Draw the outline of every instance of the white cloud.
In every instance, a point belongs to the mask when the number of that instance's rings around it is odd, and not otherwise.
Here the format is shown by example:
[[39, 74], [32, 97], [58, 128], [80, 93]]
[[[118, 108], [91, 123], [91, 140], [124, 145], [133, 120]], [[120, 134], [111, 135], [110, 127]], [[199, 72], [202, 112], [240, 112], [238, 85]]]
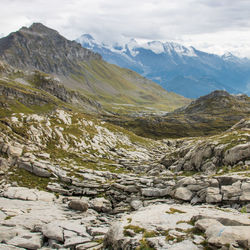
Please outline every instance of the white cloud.
[[0, 33], [7, 34], [18, 29], [22, 26], [28, 26], [34, 22], [41, 22], [48, 26], [57, 30], [69, 39], [74, 39], [85, 33], [90, 33], [99, 39], [113, 41], [118, 40], [123, 36], [128, 38], [133, 37], [139, 40], [159, 40], [163, 41], [172, 40], [199, 48], [211, 52], [220, 53], [229, 50], [237, 54], [250, 56], [248, 41], [250, 37], [250, 0], [174, 0], [104, 0], [49, 0], [1, 0], [0, 5], [1, 10], [0, 29]]

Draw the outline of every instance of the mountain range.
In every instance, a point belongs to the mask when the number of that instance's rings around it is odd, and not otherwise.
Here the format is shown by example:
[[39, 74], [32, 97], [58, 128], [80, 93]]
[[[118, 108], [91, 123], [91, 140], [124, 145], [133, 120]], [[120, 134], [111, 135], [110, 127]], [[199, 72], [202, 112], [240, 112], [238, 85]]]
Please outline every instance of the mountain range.
[[127, 43], [120, 45], [119, 43], [111, 44], [96, 41], [90, 34], [85, 34], [75, 40], [85, 48], [87, 48], [102, 55], [103, 59], [110, 63], [133, 70], [146, 77], [158, 83], [164, 88], [189, 98], [197, 98], [200, 96], [205, 95], [215, 90], [225, 90], [231, 93], [241, 93], [250, 94], [250, 59], [246, 58], [239, 58], [228, 52], [222, 56], [211, 54], [198, 50], [193, 47], [186, 47], [178, 43], [153, 41], [142, 44], [138, 44], [136, 40], [132, 39]]
[[[68, 40], [62, 36], [56, 31], [47, 27], [40, 23], [35, 23], [28, 27], [24, 27], [17, 31], [12, 33], [5, 37], [0, 39], [0, 59], [15, 68], [30, 72], [36, 70], [42, 72], [36, 79], [36, 87], [48, 89], [55, 94], [62, 100], [68, 99], [73, 100], [72, 98], [65, 98], [65, 92], [63, 98], [61, 92], [70, 91], [77, 91], [77, 95], [73, 94], [74, 97], [78, 96], [78, 103], [84, 100], [92, 100], [101, 104], [104, 109], [109, 111], [126, 112], [130, 109], [146, 109], [150, 111], [156, 109], [161, 109], [164, 111], [169, 111], [189, 103], [189, 100], [174, 93], [167, 92], [159, 85], [141, 76], [135, 72], [128, 69], [121, 68], [115, 65], [110, 64], [103, 60], [101, 55], [83, 47], [77, 42]], [[46, 80], [46, 78], [52, 78], [56, 79], [57, 83], [53, 80]], [[50, 86], [53, 82], [54, 89]], [[64, 87], [54, 87], [59, 85]]]

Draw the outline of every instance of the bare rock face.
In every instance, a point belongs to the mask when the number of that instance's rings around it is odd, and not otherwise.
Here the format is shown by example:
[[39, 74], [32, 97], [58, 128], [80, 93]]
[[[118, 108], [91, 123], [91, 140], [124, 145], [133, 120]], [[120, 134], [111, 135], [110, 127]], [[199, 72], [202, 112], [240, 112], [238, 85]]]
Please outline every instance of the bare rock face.
[[[39, 23], [34, 23], [29, 28], [23, 27], [19, 31], [11, 33], [9, 36], [0, 39], [0, 55], [6, 62], [15, 67], [25, 69], [35, 68], [47, 73], [54, 73], [64, 75], [69, 75], [69, 74], [77, 71], [80, 67], [78, 64], [79, 61], [87, 61], [91, 59], [101, 59], [101, 55], [91, 52], [90, 50], [82, 48], [81, 45], [73, 41], [70, 41], [61, 36], [58, 32], [47, 27]], [[23, 46], [24, 43], [27, 46]]]

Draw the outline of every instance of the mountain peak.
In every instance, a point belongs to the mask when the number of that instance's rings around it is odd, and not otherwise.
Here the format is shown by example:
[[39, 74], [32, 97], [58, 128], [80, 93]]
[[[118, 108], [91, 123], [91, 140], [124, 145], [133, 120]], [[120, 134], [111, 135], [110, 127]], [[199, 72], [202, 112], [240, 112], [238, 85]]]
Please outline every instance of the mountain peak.
[[29, 27], [23, 27], [18, 31], [17, 32], [31, 33], [35, 33], [51, 35], [55, 34], [53, 35], [59, 35], [59, 33], [57, 31], [50, 28], [46, 26], [41, 23], [34, 23]]
[[87, 61], [91, 59], [101, 59], [100, 55], [89, 50], [81, 47], [82, 46], [74, 41], [67, 40], [56, 31], [47, 27], [40, 23], [34, 23], [29, 27], [22, 27], [19, 31], [11, 33], [9, 36], [0, 39], [0, 57], [6, 62], [15, 67], [23, 69], [33, 69], [35, 68], [47, 73], [53, 73], [66, 76], [78, 70], [79, 66], [79, 62]]
[[90, 40], [94, 40], [93, 36], [89, 34], [84, 34], [80, 37], [85, 38]]

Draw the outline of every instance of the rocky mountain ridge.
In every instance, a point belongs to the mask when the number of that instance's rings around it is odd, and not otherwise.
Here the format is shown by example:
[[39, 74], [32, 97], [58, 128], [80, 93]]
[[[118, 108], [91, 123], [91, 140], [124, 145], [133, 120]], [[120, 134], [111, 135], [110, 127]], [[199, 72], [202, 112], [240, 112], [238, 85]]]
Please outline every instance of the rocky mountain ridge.
[[[101, 104], [106, 110], [116, 112], [126, 112], [129, 110], [143, 109], [149, 112], [152, 110], [172, 110], [190, 102], [185, 98], [165, 91], [157, 84], [142, 77], [136, 73], [130, 70], [120, 68], [114, 65], [109, 64], [102, 60], [100, 55], [82, 47], [74, 41], [69, 41], [57, 32], [39, 23], [35, 23], [28, 28], [25, 27], [16, 32], [12, 33], [8, 36], [0, 39], [0, 59], [14, 68], [22, 71], [27, 74], [31, 73], [36, 70], [49, 75], [45, 76], [56, 80], [59, 84], [64, 85], [68, 92], [77, 91], [79, 96], [83, 96], [87, 99]], [[39, 83], [40, 87], [46, 83]]]
[[75, 40], [83, 45], [83, 47], [88, 48], [102, 55], [105, 60], [114, 64], [131, 69], [158, 83], [166, 89], [182, 95], [189, 98], [197, 98], [218, 89], [227, 91], [231, 93], [245, 93], [249, 95], [248, 83], [250, 76], [250, 60], [246, 58], [238, 58], [230, 53], [220, 56], [203, 52], [191, 47], [186, 47], [180, 44], [169, 42], [152, 41], [144, 44], [139, 44], [132, 38], [130, 42], [121, 45], [117, 44], [111, 45], [96, 41], [91, 35], [85, 34]]
[[93, 59], [101, 59], [100, 55], [89, 50], [80, 47], [76, 42], [70, 41], [61, 36], [58, 32], [47, 27], [39, 23], [34, 23], [29, 28], [23, 27], [18, 31], [12, 33], [6, 37], [0, 39], [0, 57], [9, 64], [17, 68], [26, 69], [35, 69], [40, 70], [46, 73], [62, 74], [67, 76], [70, 73], [75, 73], [81, 68], [78, 64], [79, 61], [87, 61]]

